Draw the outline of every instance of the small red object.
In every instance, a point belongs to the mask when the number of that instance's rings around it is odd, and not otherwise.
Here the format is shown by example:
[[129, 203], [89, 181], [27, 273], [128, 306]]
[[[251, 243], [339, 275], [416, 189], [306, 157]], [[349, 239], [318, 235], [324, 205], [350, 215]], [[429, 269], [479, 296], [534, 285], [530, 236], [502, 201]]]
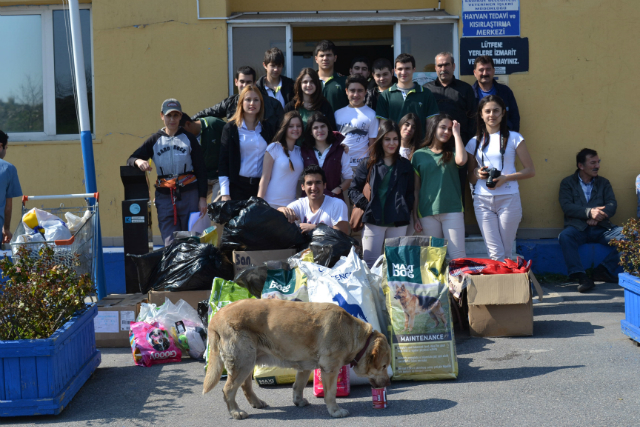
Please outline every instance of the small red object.
[[[349, 366], [345, 364], [340, 370], [338, 374], [337, 381], [337, 386], [336, 397], [344, 397], [349, 396], [350, 392], [350, 375]], [[313, 392], [316, 397], [324, 397], [324, 393], [323, 386], [321, 378], [321, 370], [319, 369], [314, 370]]]
[[382, 409], [387, 408], [387, 402], [386, 387], [382, 388], [372, 388], [372, 392], [373, 408], [376, 409]]

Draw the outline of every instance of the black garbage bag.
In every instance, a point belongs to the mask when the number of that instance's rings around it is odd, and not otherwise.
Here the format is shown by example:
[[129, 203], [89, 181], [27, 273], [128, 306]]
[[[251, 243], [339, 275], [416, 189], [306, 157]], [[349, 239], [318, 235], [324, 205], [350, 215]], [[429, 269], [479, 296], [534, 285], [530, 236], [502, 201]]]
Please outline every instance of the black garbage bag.
[[134, 263], [137, 269], [138, 282], [141, 293], [146, 294], [150, 288], [150, 279], [156, 267], [162, 259], [165, 248], [162, 248], [149, 253], [140, 255], [126, 254]]
[[309, 246], [313, 253], [315, 263], [332, 268], [342, 256], [347, 256], [351, 250], [352, 247], [356, 247], [356, 251], [361, 253], [361, 247], [355, 239], [338, 230], [323, 224], [318, 224], [312, 232], [311, 238], [311, 242]]
[[272, 208], [262, 198], [252, 197], [248, 200], [219, 202], [210, 204], [208, 208], [210, 217], [214, 222], [225, 224], [222, 245], [222, 250], [246, 250], [251, 251], [277, 249], [286, 249], [304, 244], [305, 240], [300, 229], [296, 224], [290, 223], [282, 213]]
[[149, 281], [150, 287], [155, 290], [181, 291], [194, 290], [211, 290], [214, 277], [218, 277], [228, 280], [233, 280], [233, 265], [225, 255], [213, 245], [188, 242], [174, 242], [164, 250], [163, 256], [160, 262], [155, 268]]

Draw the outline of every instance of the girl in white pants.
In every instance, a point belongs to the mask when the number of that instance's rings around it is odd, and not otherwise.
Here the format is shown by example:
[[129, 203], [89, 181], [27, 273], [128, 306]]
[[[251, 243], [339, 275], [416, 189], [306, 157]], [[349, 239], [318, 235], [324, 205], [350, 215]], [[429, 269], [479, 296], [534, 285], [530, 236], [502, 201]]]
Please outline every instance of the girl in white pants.
[[460, 124], [446, 114], [439, 114], [429, 119], [425, 147], [416, 151], [412, 158], [412, 163], [415, 173], [415, 198], [413, 214], [415, 231], [437, 238], [446, 238], [448, 242], [448, 255], [450, 259], [466, 258], [465, 243], [465, 230], [461, 188], [458, 168], [464, 166], [468, 160], [460, 132]]
[[[503, 260], [512, 256], [513, 244], [522, 215], [518, 181], [533, 177], [535, 173], [533, 162], [529, 154], [523, 136], [507, 128], [506, 107], [502, 99], [495, 95], [488, 95], [480, 101], [478, 107], [476, 136], [470, 140], [466, 147], [467, 152], [471, 154], [468, 166], [470, 183], [475, 186], [473, 198], [476, 217], [491, 260]], [[515, 163], [516, 155], [524, 167], [520, 172], [516, 171]]]
[[[414, 190], [413, 170], [410, 161], [399, 155], [400, 142], [398, 126], [391, 120], [381, 120], [377, 138], [370, 148], [368, 157], [363, 158], [358, 166], [348, 194], [353, 204], [364, 211], [362, 219], [364, 229], [362, 241], [364, 260], [370, 268], [376, 260], [383, 252], [385, 239], [402, 236], [406, 236], [407, 229], [413, 204]], [[367, 182], [370, 186], [370, 200], [362, 193]]]

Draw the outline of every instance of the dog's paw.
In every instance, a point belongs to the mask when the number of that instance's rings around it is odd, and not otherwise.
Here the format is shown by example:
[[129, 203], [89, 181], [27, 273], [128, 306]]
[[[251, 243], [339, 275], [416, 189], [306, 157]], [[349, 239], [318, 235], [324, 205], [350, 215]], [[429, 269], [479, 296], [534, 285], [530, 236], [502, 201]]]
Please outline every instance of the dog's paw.
[[255, 399], [252, 403], [251, 401], [251, 406], [257, 409], [261, 409], [266, 408], [269, 406], [267, 403], [260, 399]]
[[235, 419], [238, 420], [246, 419], [249, 415], [247, 412], [240, 410], [236, 410], [234, 411], [230, 411], [231, 416]]
[[293, 402], [296, 406], [301, 407], [307, 406], [309, 405], [309, 401], [305, 398], [301, 398], [298, 400], [294, 400], [294, 402]]
[[330, 412], [330, 415], [335, 418], [341, 418], [349, 416], [350, 414], [348, 410], [341, 408], [337, 407], [339, 408], [332, 412]]

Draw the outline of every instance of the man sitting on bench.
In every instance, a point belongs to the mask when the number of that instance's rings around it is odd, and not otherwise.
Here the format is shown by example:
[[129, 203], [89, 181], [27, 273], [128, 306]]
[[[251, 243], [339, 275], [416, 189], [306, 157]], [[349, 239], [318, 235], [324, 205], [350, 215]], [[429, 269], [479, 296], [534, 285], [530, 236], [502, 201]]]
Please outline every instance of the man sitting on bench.
[[610, 182], [605, 178], [598, 175], [600, 164], [600, 159], [596, 151], [586, 148], [577, 153], [576, 160], [578, 168], [574, 174], [562, 180], [560, 186], [559, 199], [561, 207], [564, 213], [564, 230], [559, 234], [559, 239], [570, 278], [578, 283], [578, 292], [587, 292], [594, 287], [594, 280], [614, 283], [618, 282], [615, 271], [619, 263], [619, 256], [617, 251], [613, 251], [593, 270], [593, 279], [588, 277], [581, 262], [578, 250], [581, 244], [592, 243], [599, 243], [606, 246], [611, 239], [620, 240], [622, 228], [612, 224], [610, 218], [616, 213], [617, 203]]

